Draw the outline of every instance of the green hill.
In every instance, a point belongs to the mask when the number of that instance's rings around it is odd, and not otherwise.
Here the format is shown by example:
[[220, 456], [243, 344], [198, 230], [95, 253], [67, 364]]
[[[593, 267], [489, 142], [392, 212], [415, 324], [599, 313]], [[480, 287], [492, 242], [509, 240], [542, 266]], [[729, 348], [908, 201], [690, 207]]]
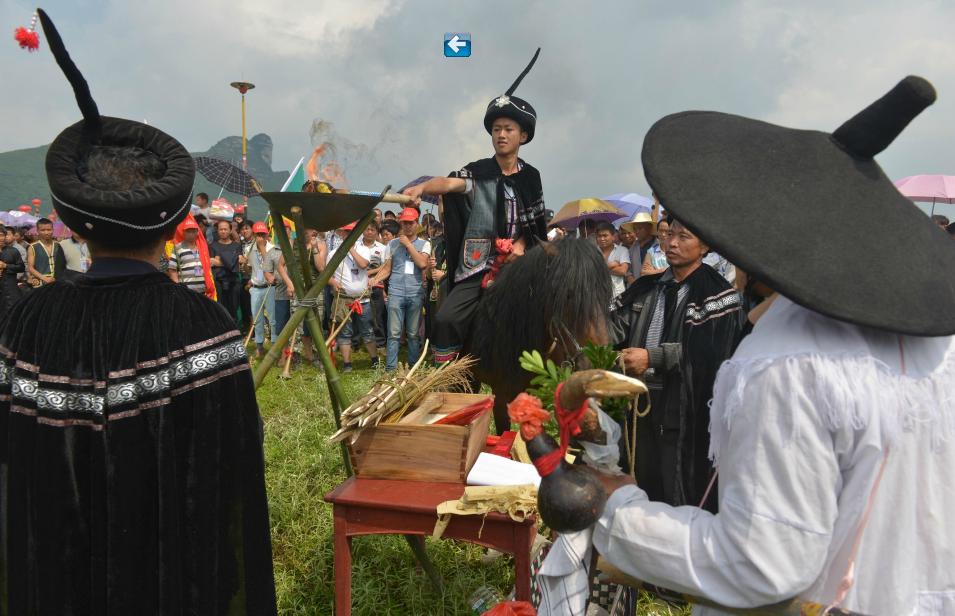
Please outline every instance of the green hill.
[[[45, 158], [49, 146], [44, 146], [0, 153], [0, 210], [12, 210], [38, 196], [43, 202], [41, 210], [45, 215], [51, 211], [50, 192], [45, 173]], [[279, 190], [289, 175], [289, 171], [272, 171], [273, 141], [267, 134], [261, 133], [249, 138], [247, 155], [249, 171], [259, 182], [265, 190]], [[204, 152], [194, 152], [193, 156], [207, 156], [234, 161], [237, 166], [241, 166], [241, 136], [231, 136], [223, 139]], [[219, 195], [219, 188], [197, 173], [194, 192], [207, 192], [213, 200]], [[257, 197], [249, 200], [250, 218], [262, 220], [266, 213], [265, 201]], [[236, 195], [227, 192], [222, 195], [233, 202], [242, 200]]]

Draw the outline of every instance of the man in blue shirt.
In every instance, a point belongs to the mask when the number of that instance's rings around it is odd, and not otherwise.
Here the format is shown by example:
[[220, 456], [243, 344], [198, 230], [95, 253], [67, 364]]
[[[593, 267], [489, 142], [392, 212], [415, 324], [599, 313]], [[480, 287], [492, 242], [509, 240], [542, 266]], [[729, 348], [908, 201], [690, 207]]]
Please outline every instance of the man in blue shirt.
[[431, 250], [429, 241], [417, 238], [418, 224], [418, 211], [412, 208], [405, 208], [399, 216], [400, 234], [388, 244], [383, 256], [384, 263], [371, 286], [378, 284], [385, 279], [389, 279], [388, 302], [386, 371], [396, 370], [401, 336], [404, 330], [408, 345], [408, 364], [414, 364], [420, 356], [420, 342], [418, 334], [425, 292], [423, 273], [428, 269]]

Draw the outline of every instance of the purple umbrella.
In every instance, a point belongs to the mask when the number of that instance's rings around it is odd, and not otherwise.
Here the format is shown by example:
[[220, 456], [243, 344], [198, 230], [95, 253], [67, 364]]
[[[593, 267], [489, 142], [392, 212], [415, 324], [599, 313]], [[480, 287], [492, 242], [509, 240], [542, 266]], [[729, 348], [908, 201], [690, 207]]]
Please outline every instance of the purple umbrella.
[[8, 226], [21, 227], [31, 227], [36, 224], [39, 218], [30, 214], [25, 213], [18, 210], [13, 210], [3, 213], [6, 215], [0, 218], [1, 221]]
[[[435, 176], [421, 176], [409, 182], [398, 191], [399, 193], [403, 192], [407, 188], [421, 184], [433, 178]], [[434, 205], [438, 205], [438, 196], [426, 195], [422, 197], [422, 201], [430, 203]]]
[[639, 211], [651, 212], [653, 205], [653, 199], [635, 193], [618, 193], [601, 198], [612, 204], [625, 213], [628, 219], [633, 217]]

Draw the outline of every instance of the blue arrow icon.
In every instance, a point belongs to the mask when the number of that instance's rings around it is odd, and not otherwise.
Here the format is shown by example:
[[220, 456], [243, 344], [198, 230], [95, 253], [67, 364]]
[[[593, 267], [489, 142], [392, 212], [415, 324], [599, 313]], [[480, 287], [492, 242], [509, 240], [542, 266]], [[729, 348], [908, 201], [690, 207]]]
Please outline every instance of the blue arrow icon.
[[471, 54], [471, 37], [470, 33], [445, 33], [444, 38], [444, 55], [447, 57], [469, 57]]

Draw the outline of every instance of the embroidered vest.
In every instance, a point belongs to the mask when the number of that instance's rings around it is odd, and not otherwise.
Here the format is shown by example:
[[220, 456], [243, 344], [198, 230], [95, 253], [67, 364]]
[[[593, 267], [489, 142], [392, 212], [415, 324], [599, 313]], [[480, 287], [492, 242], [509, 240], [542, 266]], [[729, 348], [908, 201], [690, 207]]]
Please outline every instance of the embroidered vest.
[[460, 281], [485, 270], [494, 256], [494, 242], [496, 235], [495, 215], [497, 200], [497, 179], [473, 180], [474, 197], [462, 244], [462, 254], [455, 275], [455, 281]]

